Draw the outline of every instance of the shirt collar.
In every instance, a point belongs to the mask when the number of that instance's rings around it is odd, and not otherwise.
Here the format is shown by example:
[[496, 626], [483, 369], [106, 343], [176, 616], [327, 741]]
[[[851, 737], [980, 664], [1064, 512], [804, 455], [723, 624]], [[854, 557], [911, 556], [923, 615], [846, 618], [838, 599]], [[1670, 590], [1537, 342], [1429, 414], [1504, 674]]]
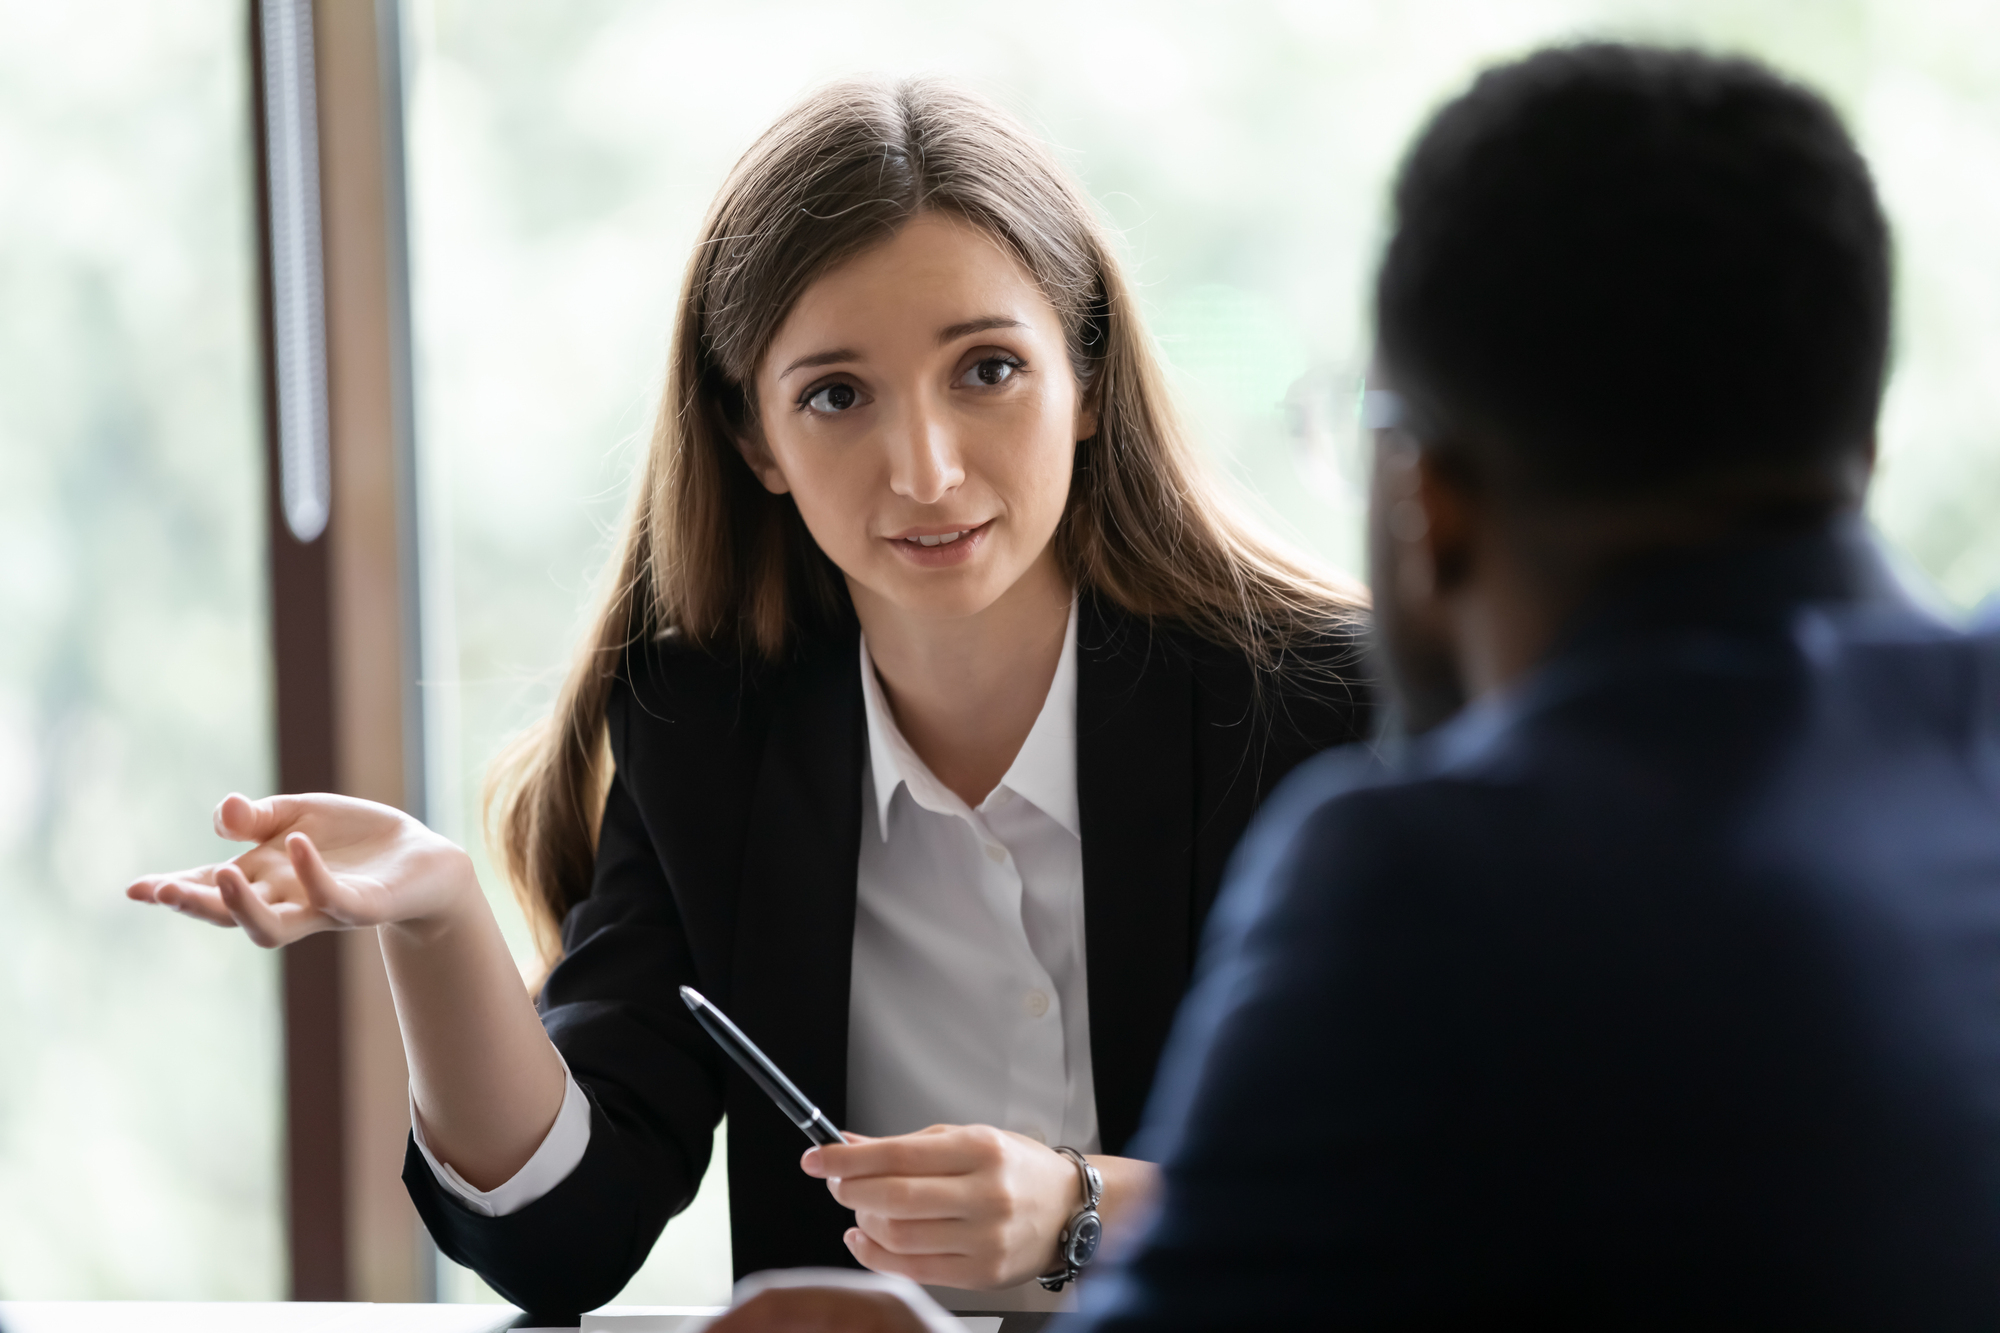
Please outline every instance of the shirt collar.
[[[1036, 721], [1000, 785], [1033, 804], [1080, 841], [1080, 820], [1076, 782], [1077, 607], [1073, 600], [1057, 669]], [[889, 807], [899, 784], [911, 787], [914, 800], [933, 809], [961, 804], [931, 773], [900, 732], [877, 678], [864, 635], [859, 646], [864, 708], [880, 837], [887, 842]]]

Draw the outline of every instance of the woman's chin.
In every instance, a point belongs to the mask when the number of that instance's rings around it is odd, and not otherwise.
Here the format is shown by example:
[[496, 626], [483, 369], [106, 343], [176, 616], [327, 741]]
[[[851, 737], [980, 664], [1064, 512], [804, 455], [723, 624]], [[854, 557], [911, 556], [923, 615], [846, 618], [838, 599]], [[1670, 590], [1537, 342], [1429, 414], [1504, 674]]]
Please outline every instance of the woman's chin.
[[955, 566], [914, 570], [905, 565], [875, 571], [876, 577], [865, 580], [850, 579], [851, 588], [855, 583], [856, 603], [865, 621], [869, 610], [864, 601], [895, 614], [919, 619], [959, 620], [977, 616], [997, 603], [1014, 582], [982, 561]]

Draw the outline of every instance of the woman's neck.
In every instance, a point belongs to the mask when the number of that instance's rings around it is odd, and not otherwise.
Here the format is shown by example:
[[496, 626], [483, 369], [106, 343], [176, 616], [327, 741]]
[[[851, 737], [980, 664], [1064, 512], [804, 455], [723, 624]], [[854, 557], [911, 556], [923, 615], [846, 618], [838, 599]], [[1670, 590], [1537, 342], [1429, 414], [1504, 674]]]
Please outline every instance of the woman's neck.
[[853, 600], [883, 691], [904, 738], [937, 778], [972, 807], [984, 800], [1010, 768], [1042, 709], [1060, 661], [1073, 594], [1051, 553], [1047, 554], [991, 606], [973, 616], [947, 619], [914, 615], [856, 587]]

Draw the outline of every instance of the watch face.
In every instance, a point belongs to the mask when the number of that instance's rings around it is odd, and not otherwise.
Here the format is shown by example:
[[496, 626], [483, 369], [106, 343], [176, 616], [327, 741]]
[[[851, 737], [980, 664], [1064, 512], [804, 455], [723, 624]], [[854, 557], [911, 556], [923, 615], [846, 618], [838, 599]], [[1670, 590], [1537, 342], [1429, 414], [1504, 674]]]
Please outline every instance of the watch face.
[[1070, 1264], [1078, 1268], [1088, 1265], [1093, 1259], [1102, 1237], [1102, 1223], [1096, 1212], [1090, 1212], [1076, 1222], [1074, 1232], [1069, 1241], [1067, 1258]]

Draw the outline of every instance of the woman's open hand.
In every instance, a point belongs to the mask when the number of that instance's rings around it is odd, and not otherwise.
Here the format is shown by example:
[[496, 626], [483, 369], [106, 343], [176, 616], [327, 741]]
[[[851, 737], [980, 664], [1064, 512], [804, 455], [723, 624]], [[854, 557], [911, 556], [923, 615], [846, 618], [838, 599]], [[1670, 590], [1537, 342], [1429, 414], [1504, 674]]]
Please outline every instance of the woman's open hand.
[[317, 931], [398, 924], [416, 927], [442, 918], [467, 890], [479, 894], [469, 859], [461, 849], [393, 807], [336, 795], [273, 796], [257, 802], [233, 793], [218, 806], [213, 821], [219, 836], [258, 844], [232, 861], [137, 879], [125, 891], [134, 900], [159, 904], [223, 927], [238, 926], [261, 947], [279, 947]]
[[1033, 1139], [992, 1127], [939, 1125], [911, 1134], [875, 1139], [849, 1133], [850, 1144], [810, 1148], [801, 1163], [808, 1174], [826, 1179], [835, 1200], [855, 1211], [857, 1225], [846, 1233], [845, 1242], [858, 1260], [872, 1270], [903, 1274], [921, 1283], [979, 1290], [1015, 1285], [1056, 1268], [1058, 1235], [1083, 1201], [1078, 1171], [1070, 1160]]

